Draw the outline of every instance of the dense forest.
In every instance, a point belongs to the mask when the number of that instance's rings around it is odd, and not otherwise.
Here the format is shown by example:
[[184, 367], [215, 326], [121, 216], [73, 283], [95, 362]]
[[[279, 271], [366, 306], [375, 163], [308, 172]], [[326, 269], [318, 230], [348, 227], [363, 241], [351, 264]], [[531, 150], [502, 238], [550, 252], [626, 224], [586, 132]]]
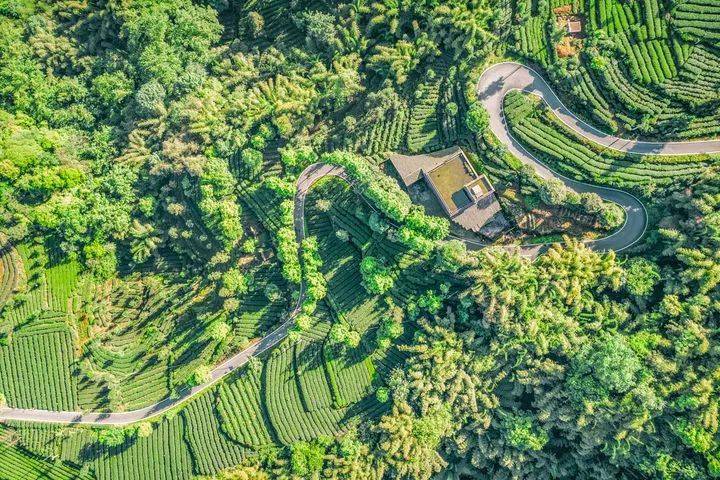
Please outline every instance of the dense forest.
[[[533, 230], [538, 211], [586, 223], [591, 236], [613, 232], [626, 218], [618, 206], [539, 178], [495, 139], [475, 87], [485, 67], [507, 59], [536, 67], [581, 118], [605, 132], [638, 139], [710, 139], [720, 131], [720, 3], [716, 0], [351, 0], [0, 0], [0, 407], [85, 412], [129, 412], [210, 382], [214, 366], [291, 320], [288, 337], [192, 399], [148, 421], [109, 427], [7, 421], [0, 424], [0, 479], [290, 479], [704, 479], [720, 477], [720, 252], [720, 180], [717, 155], [658, 156], [617, 153], [579, 138], [539, 101], [516, 91], [503, 104], [508, 126], [521, 143], [549, 166], [571, 178], [632, 191], [648, 207], [648, 229], [640, 241], [622, 252], [592, 250], [565, 226]], [[514, 228], [557, 241], [534, 259], [502, 244], [473, 249], [451, 235], [450, 223], [413, 204], [388, 165], [388, 154], [428, 152], [461, 145], [475, 168], [495, 183], [502, 208]], [[321, 179], [306, 193], [303, 241], [295, 231], [296, 189], [302, 171], [318, 162], [343, 168], [344, 176]], [[581, 22], [583, 34], [567, 35], [566, 22]]]

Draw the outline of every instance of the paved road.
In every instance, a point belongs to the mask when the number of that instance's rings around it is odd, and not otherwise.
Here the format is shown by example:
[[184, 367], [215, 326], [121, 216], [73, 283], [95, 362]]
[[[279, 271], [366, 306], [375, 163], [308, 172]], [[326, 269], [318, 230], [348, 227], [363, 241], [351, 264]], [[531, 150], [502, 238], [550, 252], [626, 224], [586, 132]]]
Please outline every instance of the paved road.
[[506, 128], [498, 122], [502, 109], [502, 99], [506, 93], [512, 90], [522, 90], [541, 96], [563, 123], [585, 138], [610, 148], [628, 153], [670, 155], [716, 153], [720, 153], [720, 139], [679, 142], [649, 142], [623, 139], [605, 133], [579, 119], [566, 107], [539, 73], [528, 67], [514, 62], [504, 62], [493, 65], [484, 71], [478, 83], [478, 93], [483, 97], [482, 102], [497, 122], [490, 125], [496, 134]]
[[[591, 185], [569, 179], [552, 171], [534, 157], [513, 138], [505, 122], [502, 110], [502, 100], [506, 93], [512, 90], [524, 90], [540, 96], [545, 100], [563, 122], [582, 136], [608, 147], [627, 152], [654, 154], [686, 154], [720, 152], [720, 140], [689, 142], [654, 143], [625, 140], [607, 135], [578, 119], [566, 108], [539, 74], [521, 64], [513, 63], [501, 63], [491, 67], [483, 73], [478, 85], [478, 94], [490, 117], [490, 127], [499, 140], [518, 158], [534, 167], [543, 178], [559, 177], [569, 186], [580, 192], [596, 192], [603, 198], [618, 203], [627, 211], [626, 224], [612, 235], [588, 243], [595, 250], [621, 250], [635, 243], [644, 233], [647, 223], [646, 209], [637, 198], [628, 193], [615, 189]], [[134, 411], [113, 413], [48, 411], [44, 410], [11, 408], [0, 409], [0, 420], [14, 420], [69, 424], [126, 425], [155, 417], [178, 405], [201, 392], [246, 363], [253, 357], [276, 345], [286, 337], [299, 310], [306, 286], [301, 283], [299, 300], [282, 325], [259, 341], [227, 360], [212, 371], [208, 382], [185, 391], [180, 396], [166, 399], [154, 405]], [[298, 243], [305, 237], [304, 205], [307, 192], [316, 181], [327, 176], [336, 176], [348, 180], [342, 168], [325, 164], [312, 164], [299, 176], [294, 208], [294, 226]], [[544, 246], [523, 247], [523, 254], [535, 256]]]
[[[586, 243], [592, 248], [601, 251], [612, 250], [619, 251], [629, 247], [642, 237], [647, 226], [647, 213], [642, 203], [635, 196], [620, 190], [585, 183], [570, 179], [551, 170], [522, 146], [512, 135], [505, 120], [502, 106], [505, 95], [512, 90], [520, 90], [537, 95], [542, 98], [563, 122], [579, 134], [608, 147], [627, 152], [646, 153], [672, 153], [681, 146], [687, 150], [683, 153], [699, 153], [706, 149], [720, 148], [720, 141], [658, 144], [632, 141], [606, 135], [574, 116], [562, 103], [542, 77], [536, 71], [517, 63], [507, 62], [494, 65], [483, 72], [477, 86], [478, 97], [489, 114], [489, 127], [499, 140], [509, 151], [523, 162], [532, 166], [542, 178], [559, 178], [569, 187], [579, 192], [594, 192], [604, 199], [619, 204], [626, 212], [626, 220], [622, 227], [609, 236]], [[547, 246], [523, 247], [523, 254], [534, 256]], [[665, 147], [668, 145], [677, 145], [677, 147]]]
[[[92, 412], [53, 411], [34, 409], [8, 408], [0, 409], [0, 420], [14, 420], [36, 422], [70, 424], [115, 425], [125, 425], [151, 419], [177, 406], [203, 391], [248, 362], [253, 357], [275, 346], [287, 336], [295, 317], [299, 311], [306, 286], [301, 282], [299, 300], [283, 324], [257, 342], [227, 360], [213, 369], [207, 382], [184, 391], [178, 396], [168, 398], [148, 407], [132, 411], [108, 413]], [[303, 171], [298, 180], [294, 209], [294, 227], [298, 244], [305, 238], [304, 211], [304, 204], [307, 193], [312, 185], [318, 180], [327, 176], [337, 176], [347, 179], [341, 168], [324, 164], [313, 164]]]

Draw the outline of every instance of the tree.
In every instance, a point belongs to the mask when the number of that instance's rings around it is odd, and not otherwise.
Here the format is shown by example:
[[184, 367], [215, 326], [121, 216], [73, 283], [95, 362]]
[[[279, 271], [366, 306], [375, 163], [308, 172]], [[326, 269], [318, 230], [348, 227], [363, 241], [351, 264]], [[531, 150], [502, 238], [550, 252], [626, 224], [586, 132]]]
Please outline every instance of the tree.
[[437, 241], [446, 238], [449, 233], [449, 222], [444, 218], [427, 215], [422, 207], [412, 207], [404, 220], [404, 226], [416, 233], [420, 235], [424, 238]]
[[507, 441], [511, 446], [524, 451], [541, 450], [547, 443], [549, 439], [547, 432], [538, 428], [537, 426], [533, 425], [533, 419], [529, 416], [522, 416], [511, 414], [507, 414], [503, 420], [503, 427], [506, 433], [505, 434]]
[[567, 384], [571, 399], [579, 404], [601, 402], [608, 399], [612, 396], [625, 393], [637, 386], [641, 369], [641, 365], [635, 353], [630, 347], [624, 337], [618, 334], [609, 334], [582, 349], [572, 360], [570, 373]]
[[309, 331], [312, 325], [312, 318], [309, 314], [301, 313], [295, 317], [295, 325], [300, 332], [305, 331]]
[[443, 49], [453, 53], [454, 58], [471, 57], [487, 50], [489, 42], [492, 38], [489, 27], [490, 19], [495, 15], [485, 0], [471, 0], [469, 1], [454, 1], [444, 2], [434, 7], [430, 14], [431, 22], [431, 37], [437, 42], [443, 45]]
[[[263, 470], [260, 465], [244, 464], [239, 466], [233, 467], [219, 472], [214, 478], [214, 480], [269, 480], [272, 478], [269, 473]], [[248, 464], [248, 461], [243, 462]]]
[[561, 205], [566, 201], [568, 193], [568, 189], [561, 180], [554, 178], [543, 181], [539, 188], [539, 193], [542, 200], [549, 205]]
[[211, 326], [208, 333], [211, 338], [217, 341], [222, 341], [227, 338], [231, 331], [231, 327], [226, 322], [220, 321], [215, 321]]
[[253, 254], [257, 250], [258, 242], [257, 238], [249, 238], [242, 242], [240, 249], [243, 253], [248, 255]]
[[429, 313], [434, 314], [438, 313], [442, 305], [442, 298], [431, 290], [427, 290], [424, 294], [419, 297], [417, 303], [419, 307], [426, 309]]
[[153, 432], [153, 427], [152, 423], [148, 422], [141, 422], [138, 426], [137, 435], [141, 438], [146, 438], [151, 436]]
[[591, 58], [590, 63], [590, 67], [595, 70], [600, 72], [604, 71], [607, 67], [607, 63], [605, 59], [601, 56], [600, 55], [596, 55]]
[[281, 295], [280, 288], [276, 284], [272, 283], [268, 283], [264, 288], [263, 292], [266, 297], [270, 302], [274, 302], [280, 299]]
[[370, 28], [376, 28], [397, 38], [401, 38], [406, 33], [407, 33], [413, 18], [412, 12], [413, 6], [411, 0], [382, 0], [371, 3], [370, 8], [372, 17], [369, 22]]
[[315, 236], [304, 238], [301, 244], [302, 252], [301, 258], [302, 258], [303, 275], [306, 283], [305, 297], [303, 301], [302, 310], [307, 315], [314, 313], [318, 301], [322, 300], [327, 294], [327, 287], [325, 277], [319, 270], [322, 265], [322, 260], [318, 252], [318, 245], [317, 238]]
[[189, 386], [196, 386], [204, 384], [210, 381], [212, 377], [211, 378], [212, 368], [206, 365], [201, 365], [195, 369], [189, 380]]
[[369, 92], [364, 106], [366, 111], [365, 120], [369, 123], [376, 122], [388, 115], [395, 113], [403, 108], [404, 104], [402, 100], [393, 87], [389, 86], [381, 90], [374, 92]]
[[376, 335], [376, 339], [379, 347], [383, 349], [387, 348], [391, 345], [392, 341], [400, 337], [404, 330], [402, 323], [402, 309], [397, 308], [393, 310], [393, 317], [383, 320], [378, 329]]
[[386, 387], [381, 387], [376, 390], [376, 399], [381, 403], [386, 403], [389, 401], [390, 397], [389, 391]]
[[379, 233], [383, 233], [387, 231], [389, 227], [388, 223], [381, 215], [374, 211], [370, 215], [368, 223], [370, 228], [375, 232]]
[[115, 254], [116, 249], [114, 244], [107, 244], [93, 243], [85, 246], [83, 250], [85, 264], [93, 275], [100, 280], [106, 280], [115, 275], [117, 264], [117, 260]]
[[321, 437], [311, 442], [297, 442], [292, 444], [290, 457], [291, 469], [294, 474], [309, 478], [319, 474], [322, 469], [326, 450], [330, 442], [329, 438]]
[[232, 298], [227, 298], [223, 301], [222, 305], [222, 309], [224, 313], [229, 314], [237, 311], [240, 306], [240, 301], [234, 297], [230, 297]]
[[242, 150], [241, 157], [245, 168], [248, 173], [248, 176], [254, 176], [258, 173], [263, 161], [263, 156], [261, 152], [253, 148], [247, 148]]
[[240, 19], [238, 29], [241, 34], [251, 39], [258, 39], [262, 34], [265, 27], [265, 21], [263, 16], [258, 11], [251, 11]]
[[436, 256], [436, 269], [440, 271], [458, 272], [462, 268], [466, 266], [471, 266], [476, 263], [476, 259], [472, 255], [468, 253], [467, 249], [464, 243], [458, 240], [451, 240], [443, 243], [437, 251]]
[[338, 23], [334, 15], [319, 11], [310, 11], [303, 14], [299, 19], [306, 32], [306, 41], [316, 49], [324, 52], [331, 56], [340, 46], [340, 42], [338, 38], [337, 25]]
[[354, 330], [351, 330], [348, 334], [348, 335], [345, 342], [348, 347], [351, 348], [356, 348], [360, 345], [361, 337], [360, 333]]
[[331, 328], [329, 333], [329, 337], [332, 343], [344, 343], [349, 333], [349, 330], [346, 324], [342, 323], [335, 323]]
[[318, 160], [318, 156], [315, 152], [312, 147], [305, 145], [294, 148], [288, 147], [287, 146], [280, 149], [280, 158], [284, 166], [292, 171], [300, 171]]
[[92, 91], [102, 107], [110, 109], [116, 109], [122, 105], [123, 101], [133, 93], [134, 89], [134, 82], [122, 71], [117, 71], [110, 73], [104, 73], [99, 75], [92, 80]]
[[591, 192], [585, 192], [580, 194], [581, 202], [582, 207], [590, 214], [596, 214], [602, 211], [604, 205], [601, 197], [597, 193]]
[[360, 269], [363, 280], [363, 285], [368, 292], [376, 294], [383, 294], [389, 290], [394, 284], [394, 280], [388, 268], [384, 266], [384, 262], [380, 259], [370, 256], [365, 256], [361, 262]]
[[335, 151], [321, 155], [322, 162], [344, 167], [349, 177], [355, 182], [357, 187], [367, 199], [375, 205], [377, 209], [391, 220], [400, 222], [404, 220], [410, 211], [412, 205], [409, 197], [406, 192], [401, 189], [396, 181], [381, 172], [377, 167], [366, 160], [350, 152], [342, 151]]
[[100, 444], [107, 447], [115, 447], [123, 444], [128, 436], [129, 430], [122, 427], [107, 427], [109, 428], [104, 428], [97, 431], [97, 439]]
[[471, 105], [466, 114], [466, 124], [469, 130], [475, 133], [479, 134], [485, 131], [489, 124], [489, 115], [482, 105], [478, 103], [475, 103]]
[[428, 39], [427, 36], [422, 35], [413, 42], [406, 40], [398, 40], [393, 46], [379, 45], [375, 48], [375, 52], [368, 60], [368, 66], [379, 73], [389, 77], [393, 79], [397, 85], [402, 85], [407, 81], [408, 75], [414, 71], [426, 57], [434, 56], [439, 53], [435, 44]]
[[337, 322], [331, 327], [328, 338], [330, 339], [331, 343], [336, 345], [341, 344], [351, 348], [355, 348], [359, 345], [360, 339], [360, 334], [357, 332], [352, 330], [344, 323]]
[[600, 212], [600, 224], [606, 229], [610, 230], [619, 227], [625, 219], [625, 213], [621, 206], [614, 203], [605, 203]]
[[628, 262], [625, 267], [626, 276], [625, 281], [625, 286], [630, 294], [641, 297], [650, 295], [654, 290], [657, 283], [661, 278], [659, 269], [656, 264], [641, 257], [635, 257]]
[[166, 92], [161, 83], [155, 80], [151, 80], [140, 87], [135, 95], [135, 100], [138, 106], [138, 113], [145, 117], [150, 117], [159, 115], [165, 112], [165, 105]]
[[221, 287], [218, 293], [220, 297], [227, 298], [237, 296], [241, 296], [247, 293], [249, 289], [247, 277], [238, 269], [236, 268], [232, 268], [223, 273], [221, 280]]
[[153, 235], [154, 227], [150, 224], [143, 224], [136, 219], [135, 218], [130, 233], [134, 240], [131, 246], [131, 254], [134, 262], [140, 264], [148, 260], [159, 244], [160, 240], [157, 236]]
[[378, 448], [383, 459], [395, 473], [398, 478], [407, 478], [421, 480], [427, 480], [446, 466], [445, 462], [437, 451], [443, 438], [451, 432], [452, 422], [449, 412], [442, 407], [435, 408], [422, 417], [418, 417], [407, 403], [396, 403], [391, 412], [382, 418], [376, 428], [380, 438]]
[[298, 256], [295, 232], [292, 227], [283, 227], [276, 232], [276, 243], [279, 257], [282, 264], [282, 270], [284, 278], [289, 281], [295, 283], [300, 283], [302, 276], [302, 270]]
[[[344, 106], [351, 102], [360, 93], [364, 91], [364, 87], [362, 82], [363, 78], [360, 72], [361, 58], [356, 52], [333, 59], [331, 70], [324, 75], [317, 77], [322, 79], [326, 85], [324, 97], [328, 99], [335, 108], [339, 108]], [[346, 121], [354, 122], [354, 117], [346, 117]]]
[[200, 198], [198, 204], [201, 211], [203, 220], [209, 230], [215, 233], [223, 248], [228, 251], [239, 241], [243, 234], [241, 219], [242, 210], [234, 195], [234, 190], [236, 186], [236, 181], [229, 169], [227, 161], [217, 158], [209, 158], [203, 166], [200, 176]]
[[138, 69], [143, 81], [157, 80], [166, 88], [172, 87], [181, 76], [183, 70], [189, 63], [194, 62], [204, 65], [212, 56], [212, 47], [220, 38], [222, 28], [217, 19], [217, 12], [209, 6], [202, 6], [194, 4], [188, 0], [181, 0], [170, 2], [160, 2], [149, 4], [131, 4], [124, 12], [121, 36], [125, 41], [130, 60]]

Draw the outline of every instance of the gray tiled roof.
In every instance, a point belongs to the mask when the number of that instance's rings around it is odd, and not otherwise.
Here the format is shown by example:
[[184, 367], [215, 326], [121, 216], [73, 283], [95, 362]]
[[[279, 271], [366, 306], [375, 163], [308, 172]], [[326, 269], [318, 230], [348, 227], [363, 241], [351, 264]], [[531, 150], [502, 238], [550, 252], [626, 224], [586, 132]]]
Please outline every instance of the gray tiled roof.
[[492, 217], [501, 212], [500, 205], [493, 193], [484, 197], [474, 204], [464, 209], [459, 213], [451, 219], [467, 230], [478, 232]]
[[414, 155], [390, 154], [389, 159], [397, 171], [406, 187], [408, 187], [417, 181], [422, 177], [422, 170], [428, 172], [450, 159], [463, 152], [459, 147], [451, 147], [446, 149], [426, 154]]

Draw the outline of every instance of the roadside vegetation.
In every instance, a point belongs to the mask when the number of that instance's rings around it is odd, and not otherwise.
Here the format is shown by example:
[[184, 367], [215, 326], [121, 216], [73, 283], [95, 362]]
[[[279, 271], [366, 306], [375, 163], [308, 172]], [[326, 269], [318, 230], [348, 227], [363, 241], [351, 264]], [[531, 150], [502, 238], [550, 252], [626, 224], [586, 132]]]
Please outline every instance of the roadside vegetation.
[[505, 97], [504, 111], [513, 133], [523, 144], [528, 146], [553, 168], [573, 178], [590, 180], [594, 183], [612, 185], [631, 189], [649, 185], [661, 188], [679, 180], [693, 178], [717, 164], [720, 155], [696, 155], [676, 156], [642, 155], [620, 152], [586, 140], [579, 136], [562, 123], [539, 98], [517, 92], [512, 92]]

